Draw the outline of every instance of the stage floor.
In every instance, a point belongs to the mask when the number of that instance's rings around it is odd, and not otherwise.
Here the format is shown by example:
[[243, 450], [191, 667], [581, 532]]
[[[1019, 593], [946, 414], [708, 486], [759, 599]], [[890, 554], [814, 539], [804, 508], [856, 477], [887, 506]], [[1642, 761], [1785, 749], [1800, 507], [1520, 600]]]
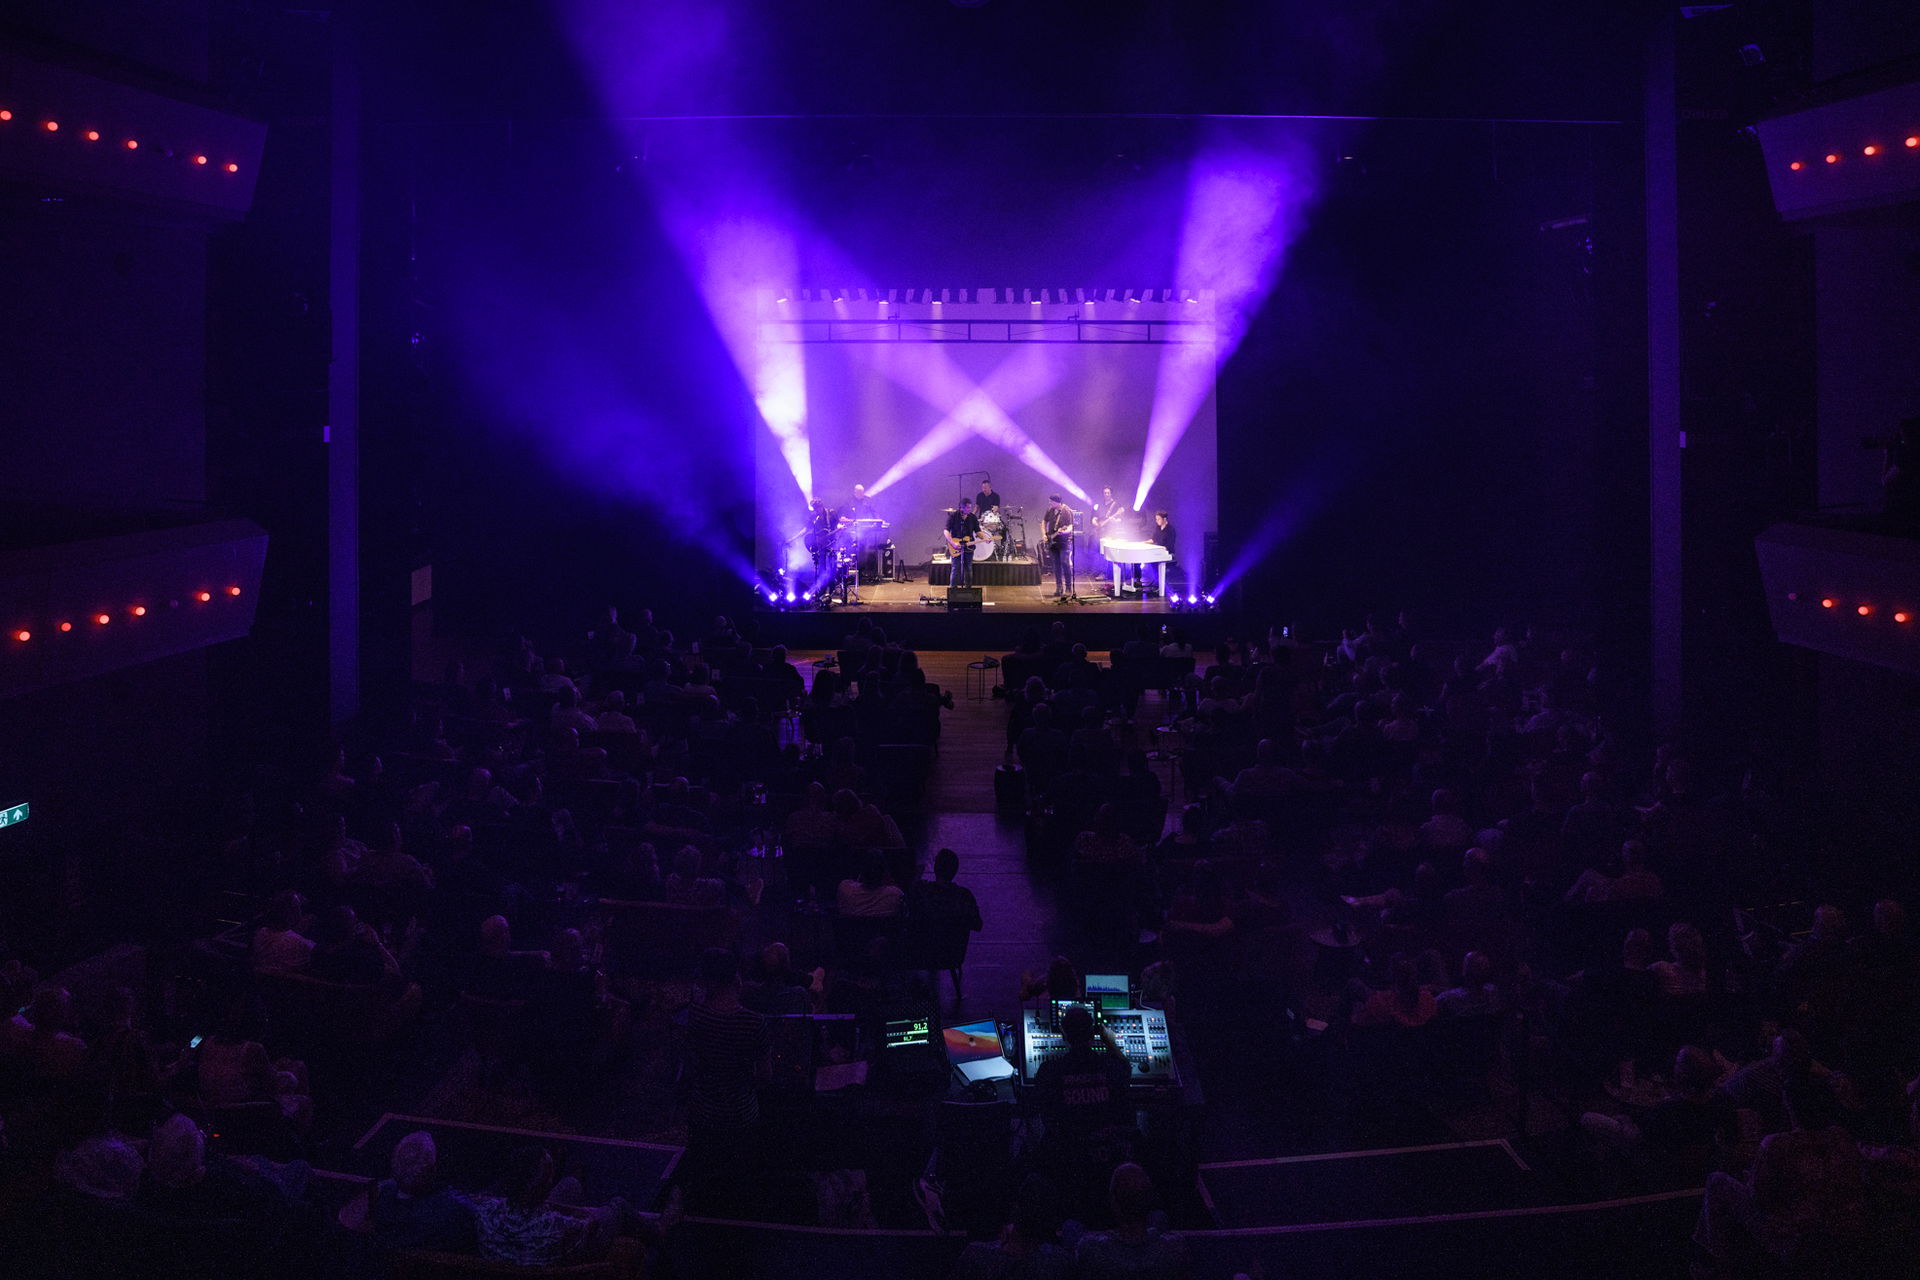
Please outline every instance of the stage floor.
[[[1090, 579], [1082, 574], [1076, 603], [1064, 603], [1053, 598], [1051, 580], [1037, 586], [981, 586], [983, 611], [998, 613], [1056, 613], [1087, 609], [1124, 614], [1162, 614], [1170, 611], [1164, 599], [1142, 600], [1132, 595], [1120, 600], [1110, 599], [1111, 580]], [[831, 604], [834, 613], [861, 612], [879, 613], [932, 612], [945, 609], [946, 588], [922, 580], [910, 583], [877, 583], [859, 588], [858, 604]]]

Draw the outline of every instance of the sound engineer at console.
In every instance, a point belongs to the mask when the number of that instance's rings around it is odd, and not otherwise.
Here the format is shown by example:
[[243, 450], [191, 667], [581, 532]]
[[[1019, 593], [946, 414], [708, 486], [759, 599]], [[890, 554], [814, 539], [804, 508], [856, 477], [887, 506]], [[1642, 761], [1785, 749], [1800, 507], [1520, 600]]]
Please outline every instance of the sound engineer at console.
[[1046, 1129], [1044, 1146], [1058, 1158], [1070, 1158], [1121, 1145], [1136, 1136], [1133, 1107], [1128, 1095], [1131, 1066], [1109, 1028], [1097, 1025], [1089, 1008], [1071, 1004], [1061, 1014], [1060, 1034], [1066, 1045], [1065, 1051], [1044, 1061], [1035, 1073], [1033, 1088]]

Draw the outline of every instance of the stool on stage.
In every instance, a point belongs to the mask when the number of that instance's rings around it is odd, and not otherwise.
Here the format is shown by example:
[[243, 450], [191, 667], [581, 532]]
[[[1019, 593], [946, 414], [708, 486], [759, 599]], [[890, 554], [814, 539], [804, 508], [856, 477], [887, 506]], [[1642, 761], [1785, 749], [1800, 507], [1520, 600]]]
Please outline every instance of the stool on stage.
[[987, 672], [998, 669], [1001, 665], [998, 659], [984, 655], [982, 659], [967, 664], [967, 694], [971, 700], [986, 700], [988, 687]]

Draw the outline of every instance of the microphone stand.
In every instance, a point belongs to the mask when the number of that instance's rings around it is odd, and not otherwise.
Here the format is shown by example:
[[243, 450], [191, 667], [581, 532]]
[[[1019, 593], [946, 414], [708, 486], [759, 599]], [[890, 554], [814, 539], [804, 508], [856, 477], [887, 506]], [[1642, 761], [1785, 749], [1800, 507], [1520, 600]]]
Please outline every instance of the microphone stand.
[[991, 477], [990, 472], [983, 470], [961, 472], [956, 475], [956, 509], [960, 500], [964, 500], [968, 496], [965, 491], [964, 481], [968, 478], [974, 476], [982, 476], [987, 478], [990, 483]]

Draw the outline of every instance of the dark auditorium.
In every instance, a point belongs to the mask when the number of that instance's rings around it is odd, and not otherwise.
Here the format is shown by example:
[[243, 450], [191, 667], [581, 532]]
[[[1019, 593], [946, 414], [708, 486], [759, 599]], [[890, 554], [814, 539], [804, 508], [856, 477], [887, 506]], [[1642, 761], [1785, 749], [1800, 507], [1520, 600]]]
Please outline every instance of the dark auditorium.
[[0, 23], [0, 1267], [7, 1280], [1845, 1280], [1920, 1273], [1920, 533], [1920, 8], [1893, 0], [1486, 0], [317, 0], [7, 0]]

